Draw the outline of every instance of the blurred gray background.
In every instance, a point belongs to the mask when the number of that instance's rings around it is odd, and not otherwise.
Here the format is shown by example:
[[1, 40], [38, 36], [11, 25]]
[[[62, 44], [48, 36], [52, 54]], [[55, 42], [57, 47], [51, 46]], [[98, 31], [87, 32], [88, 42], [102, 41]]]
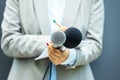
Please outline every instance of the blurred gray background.
[[[120, 26], [120, 0], [104, 0], [105, 4], [105, 23], [104, 34], [103, 51], [101, 56], [95, 61], [91, 63], [91, 65], [95, 78], [95, 80], [120, 80], [120, 57], [119, 59], [120, 55]], [[1, 50], [0, 48], [0, 80], [7, 80], [7, 77], [11, 66], [12, 60], [12, 58], [9, 58], [5, 56]], [[0, 0], [0, 24], [1, 26], [1, 22], [3, 17], [3, 13], [5, 5], [5, 1], [7, 0]], [[1, 37], [1, 27], [0, 29], [0, 39]]]

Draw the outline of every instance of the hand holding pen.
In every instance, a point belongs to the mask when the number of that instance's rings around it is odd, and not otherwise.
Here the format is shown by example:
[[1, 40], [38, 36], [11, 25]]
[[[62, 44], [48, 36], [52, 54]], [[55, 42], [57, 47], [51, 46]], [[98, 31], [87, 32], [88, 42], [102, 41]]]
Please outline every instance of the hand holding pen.
[[[68, 57], [69, 55], [69, 49], [65, 49], [64, 51], [61, 51], [60, 48], [55, 48], [54, 49], [53, 44], [54, 43], [50, 42], [48, 44], [47, 42], [48, 50], [48, 54], [49, 58], [53, 64], [54, 63], [56, 65], [58, 65], [65, 61]], [[64, 26], [63, 26], [55, 21], [55, 20], [52, 21], [58, 26], [61, 31], [64, 31], [68, 28]]]

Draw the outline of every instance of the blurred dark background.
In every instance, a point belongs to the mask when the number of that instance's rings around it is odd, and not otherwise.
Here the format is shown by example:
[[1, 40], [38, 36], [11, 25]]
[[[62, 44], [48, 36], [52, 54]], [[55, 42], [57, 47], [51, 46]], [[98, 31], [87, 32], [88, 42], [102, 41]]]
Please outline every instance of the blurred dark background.
[[91, 64], [93, 72], [95, 76], [95, 79], [98, 80], [120, 80], [120, 32], [119, 34], [120, 30], [120, 0], [104, 0], [105, 8], [105, 21], [104, 36], [103, 52], [99, 59], [98, 59], [94, 62]]
[[[7, 80], [7, 77], [11, 67], [12, 61], [12, 59], [5, 56], [2, 51], [0, 47], [0, 80]], [[1, 24], [3, 16], [4, 6], [5, 8], [5, 1], [7, 0], [0, 0], [0, 40], [1, 38]], [[0, 42], [0, 44], [1, 44], [1, 43]]]
[[[95, 78], [95, 80], [120, 80], [120, 57], [119, 59], [120, 55], [120, 26], [120, 0], [104, 0], [105, 6], [105, 23], [104, 34], [103, 51], [101, 56], [95, 61], [91, 63], [91, 65]], [[12, 62], [12, 58], [9, 58], [4, 55], [1, 49], [0, 50], [0, 80], [7, 80], [8, 73], [9, 73]], [[1, 26], [1, 22], [3, 17], [3, 13], [5, 5], [5, 1], [7, 0], [0, 0], [0, 24]], [[0, 29], [0, 38], [1, 36], [1, 27]]]

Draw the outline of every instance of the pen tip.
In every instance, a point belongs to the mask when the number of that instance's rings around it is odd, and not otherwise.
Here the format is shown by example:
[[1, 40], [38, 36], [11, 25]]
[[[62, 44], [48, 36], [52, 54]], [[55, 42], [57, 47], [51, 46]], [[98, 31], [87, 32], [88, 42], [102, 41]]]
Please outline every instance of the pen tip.
[[57, 21], [53, 20], [54, 23], [57, 23], [55, 22]]

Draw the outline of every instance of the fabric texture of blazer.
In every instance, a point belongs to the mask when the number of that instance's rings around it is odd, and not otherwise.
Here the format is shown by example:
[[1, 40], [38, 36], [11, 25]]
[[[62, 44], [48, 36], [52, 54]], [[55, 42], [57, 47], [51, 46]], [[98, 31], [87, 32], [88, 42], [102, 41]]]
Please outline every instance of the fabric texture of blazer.
[[[46, 43], [49, 37], [50, 31], [48, 15], [47, 0], [7, 0], [2, 25], [2, 33], [1, 46], [5, 54], [10, 57], [13, 57], [14, 59], [8, 78], [8, 80], [42, 80], [45, 70], [49, 62], [48, 58], [36, 61], [33, 59], [38, 56], [47, 48]], [[57, 66], [57, 70], [58, 80], [94, 80], [94, 79], [89, 63], [99, 57], [101, 53], [102, 49], [103, 25], [104, 27], [104, 5], [103, 0], [66, 0], [66, 3], [63, 17], [62, 21], [62, 25], [70, 27], [73, 26], [79, 29], [82, 33], [83, 39], [79, 46], [78, 45], [75, 49], [77, 54], [76, 61], [74, 65], [69, 67], [63, 66], [61, 65]]]

